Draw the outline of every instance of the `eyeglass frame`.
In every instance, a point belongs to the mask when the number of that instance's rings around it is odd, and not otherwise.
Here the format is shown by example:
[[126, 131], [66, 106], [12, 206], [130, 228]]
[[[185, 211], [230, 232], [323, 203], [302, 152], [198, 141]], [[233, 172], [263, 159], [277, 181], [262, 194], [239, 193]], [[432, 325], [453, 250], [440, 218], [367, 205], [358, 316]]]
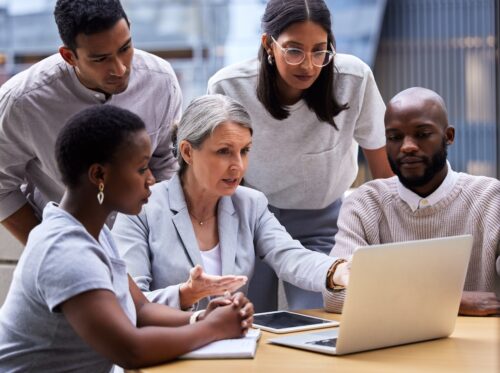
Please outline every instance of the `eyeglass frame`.
[[[330, 41], [330, 46], [332, 50], [327, 49], [319, 51], [307, 52], [299, 48], [292, 47], [290, 48], [284, 48], [281, 44], [277, 42], [275, 38], [271, 35], [271, 38], [274, 43], [279, 47], [284, 57], [285, 62], [290, 65], [295, 66], [300, 64], [304, 62], [307, 53], [309, 53], [313, 54], [319, 52], [324, 53], [326, 52], [330, 57], [328, 63], [327, 63], [323, 65], [316, 65], [313, 60], [311, 60], [312, 64], [316, 67], [324, 67], [331, 63], [331, 62], [337, 53], [332, 43]], [[288, 50], [297, 50], [303, 53], [303, 58], [300, 62], [294, 63], [290, 63], [286, 58], [286, 54]]]

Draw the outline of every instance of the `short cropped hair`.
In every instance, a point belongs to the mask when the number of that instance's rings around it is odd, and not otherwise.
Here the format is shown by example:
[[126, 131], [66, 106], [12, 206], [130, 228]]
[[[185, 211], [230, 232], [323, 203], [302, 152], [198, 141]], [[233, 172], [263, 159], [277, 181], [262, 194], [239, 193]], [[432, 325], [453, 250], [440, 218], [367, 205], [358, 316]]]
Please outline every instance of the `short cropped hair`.
[[56, 139], [55, 152], [57, 164], [62, 176], [63, 183], [68, 187], [77, 187], [81, 181], [81, 176], [87, 173], [90, 166], [95, 163], [103, 164], [110, 163], [121, 146], [126, 145], [132, 134], [145, 129], [145, 124], [139, 116], [127, 110], [110, 105], [98, 105], [83, 110], [71, 117], [66, 123]]
[[252, 131], [250, 115], [242, 105], [230, 97], [218, 94], [201, 96], [192, 100], [186, 109], [179, 124], [175, 125], [172, 130], [172, 140], [174, 148], [174, 153], [180, 166], [179, 174], [182, 174], [188, 166], [180, 153], [179, 145], [184, 140], [188, 141], [195, 149], [199, 148], [208, 136], [210, 136], [218, 126], [227, 122], [233, 122]]
[[57, 0], [54, 12], [55, 20], [58, 28], [59, 34], [65, 46], [76, 52], [76, 38], [78, 34], [82, 33], [86, 35], [90, 35], [111, 29], [117, 22], [124, 18], [129, 25], [126, 14], [119, 0]]

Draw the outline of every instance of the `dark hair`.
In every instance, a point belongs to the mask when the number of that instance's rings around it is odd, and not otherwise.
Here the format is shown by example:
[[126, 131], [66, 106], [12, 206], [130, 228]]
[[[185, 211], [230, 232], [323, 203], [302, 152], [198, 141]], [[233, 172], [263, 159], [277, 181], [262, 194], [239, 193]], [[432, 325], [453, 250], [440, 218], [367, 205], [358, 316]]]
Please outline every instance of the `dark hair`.
[[89, 167], [95, 163], [105, 164], [112, 161], [118, 149], [127, 142], [132, 134], [145, 129], [144, 123], [140, 117], [130, 111], [110, 105], [100, 105], [90, 107], [81, 111], [70, 118], [62, 129], [57, 138], [55, 148], [55, 154], [58, 166], [62, 176], [63, 183], [69, 187], [76, 187], [81, 176], [86, 173]]
[[[335, 45], [335, 40], [331, 28], [330, 12], [323, 0], [270, 0], [267, 4], [262, 20], [262, 31], [267, 34], [267, 43], [272, 44], [271, 36], [277, 39], [282, 32], [293, 23], [309, 21], [316, 23], [324, 29], [328, 36], [327, 43]], [[334, 128], [338, 129], [334, 121], [334, 116], [349, 108], [347, 103], [339, 104], [334, 95], [334, 60], [329, 64], [324, 66], [315, 82], [304, 92], [303, 97], [309, 108], [314, 111], [319, 120], [330, 123]], [[259, 100], [274, 118], [281, 120], [289, 116], [288, 110], [280, 103], [277, 83], [278, 73], [275, 64], [269, 64], [267, 50], [261, 45], [259, 52], [260, 67], [257, 88], [257, 96]]]
[[90, 35], [111, 29], [115, 24], [123, 18], [129, 26], [128, 19], [119, 0], [57, 0], [54, 12], [55, 19], [61, 39], [66, 47], [76, 52], [76, 38], [78, 34], [82, 33], [86, 35]]

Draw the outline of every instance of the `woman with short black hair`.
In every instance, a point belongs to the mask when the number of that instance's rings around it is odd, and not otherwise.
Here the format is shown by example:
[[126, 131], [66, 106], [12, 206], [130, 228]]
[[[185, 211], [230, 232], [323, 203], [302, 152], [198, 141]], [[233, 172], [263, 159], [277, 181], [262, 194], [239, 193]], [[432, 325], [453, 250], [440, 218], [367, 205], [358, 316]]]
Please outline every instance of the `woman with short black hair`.
[[149, 303], [127, 274], [126, 265], [120, 257], [110, 232], [104, 223], [112, 211], [137, 215], [151, 194], [149, 188], [155, 181], [148, 166], [151, 155], [151, 144], [143, 122], [138, 116], [126, 110], [108, 105], [101, 105], [86, 109], [72, 117], [59, 134], [56, 145], [56, 158], [66, 189], [60, 205], [49, 203], [44, 210], [43, 222], [31, 231], [27, 244], [14, 273], [13, 281], [5, 302], [0, 310], [0, 371], [11, 372], [29, 371], [48, 372], [72, 371], [81, 372], [110, 372], [113, 362], [126, 368], [142, 367], [166, 361], [215, 340], [242, 336], [251, 324], [253, 311], [251, 303], [240, 293], [233, 296], [212, 301], [205, 310], [198, 313], [184, 312], [161, 305]]

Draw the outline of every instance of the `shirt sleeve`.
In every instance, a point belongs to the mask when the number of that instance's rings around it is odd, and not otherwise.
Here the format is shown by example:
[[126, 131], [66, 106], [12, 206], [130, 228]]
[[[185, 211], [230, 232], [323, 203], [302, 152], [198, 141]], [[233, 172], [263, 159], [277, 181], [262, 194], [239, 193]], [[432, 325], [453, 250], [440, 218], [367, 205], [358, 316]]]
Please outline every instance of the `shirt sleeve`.
[[213, 77], [209, 79], [207, 87], [207, 94], [219, 94], [226, 95], [226, 93], [222, 87], [222, 86], [223, 85], [214, 83]]
[[162, 121], [158, 138], [158, 143], [156, 148], [153, 152], [150, 162], [150, 167], [157, 182], [170, 179], [178, 169], [178, 163], [172, 152], [172, 148], [171, 131], [172, 125], [180, 120], [182, 113], [182, 93], [177, 79], [173, 70], [169, 65], [169, 69], [171, 70], [169, 86], [169, 96], [165, 104], [166, 108], [165, 116]]
[[337, 258], [330, 257], [322, 253], [311, 251], [303, 247], [299, 241], [293, 239], [272, 213], [268, 210], [268, 202], [264, 195], [261, 193], [257, 203], [257, 210], [256, 227], [254, 237], [256, 254], [265, 262], [273, 268], [280, 279], [287, 281], [303, 289], [312, 291], [321, 292], [326, 288], [326, 277], [328, 270]]
[[384, 119], [385, 111], [385, 105], [379, 91], [372, 72], [368, 66], [365, 66], [365, 73], [363, 81], [364, 89], [361, 90], [361, 96], [360, 113], [356, 122], [354, 133], [354, 139], [362, 148], [372, 150], [381, 148], [386, 145]]
[[41, 263], [36, 275], [37, 288], [51, 312], [57, 311], [60, 304], [86, 291], [101, 289], [114, 291], [110, 264], [109, 259], [103, 249], [82, 230], [74, 229], [70, 231], [62, 231], [47, 252]]
[[23, 111], [20, 102], [15, 102], [8, 91], [0, 90], [0, 221], [4, 220], [23, 206], [27, 201], [23, 193], [21, 192], [20, 187], [25, 181], [25, 170], [28, 163], [34, 156], [27, 143], [24, 127]]

